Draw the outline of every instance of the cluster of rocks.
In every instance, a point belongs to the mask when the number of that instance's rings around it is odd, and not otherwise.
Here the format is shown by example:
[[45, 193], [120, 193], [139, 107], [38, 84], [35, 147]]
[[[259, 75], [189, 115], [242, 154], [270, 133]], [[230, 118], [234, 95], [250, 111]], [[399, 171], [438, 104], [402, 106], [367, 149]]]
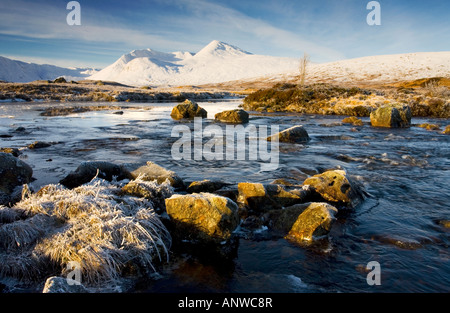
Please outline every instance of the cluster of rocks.
[[[171, 116], [174, 120], [193, 119], [196, 117], [205, 118], [207, 117], [207, 112], [204, 108], [200, 107], [197, 103], [191, 100], [185, 100], [185, 101], [177, 105], [172, 109]], [[249, 114], [245, 111], [241, 109], [237, 109], [233, 110], [229, 110], [218, 113], [215, 116], [215, 120], [219, 122], [239, 124], [244, 124], [249, 122]]]
[[[174, 172], [152, 162], [147, 163], [135, 169], [107, 162], [83, 162], [79, 167], [61, 180], [60, 184], [68, 188], [76, 188], [96, 178], [121, 182], [122, 186], [120, 195], [151, 199], [155, 205], [155, 209], [172, 237], [174, 251], [188, 252], [198, 256], [228, 261], [236, 256], [239, 239], [239, 230], [253, 231], [265, 229], [273, 236], [280, 236], [299, 244], [307, 244], [316, 238], [328, 234], [339, 210], [355, 208], [364, 198], [364, 193], [360, 185], [349, 177], [344, 170], [331, 170], [306, 179], [302, 184], [288, 186], [274, 183], [268, 184], [245, 182], [231, 185], [220, 181], [208, 180], [186, 183]], [[0, 173], [2, 177], [0, 188], [1, 194], [10, 198], [4, 204], [11, 204], [11, 196], [16, 188], [28, 184], [32, 178], [32, 170], [27, 164], [8, 153], [0, 153]], [[159, 184], [168, 182], [173, 187], [174, 193], [156, 194], [135, 180], [153, 181]]]
[[[174, 172], [150, 162], [134, 170], [130, 170], [125, 167], [106, 162], [85, 162], [61, 181], [63, 185], [73, 188], [97, 176], [108, 180], [117, 179], [130, 179], [129, 183], [122, 188], [123, 193], [138, 197], [149, 198], [160, 205], [158, 212], [173, 238], [173, 249], [191, 253], [219, 260], [229, 260], [236, 256], [239, 236], [236, 231], [243, 228], [252, 231], [263, 228], [297, 243], [303, 244], [313, 241], [315, 237], [325, 235], [329, 232], [339, 209], [354, 209], [364, 198], [364, 192], [361, 186], [342, 170], [330, 170], [307, 179], [300, 185], [287, 186], [279, 184], [265, 184], [246, 182], [231, 185], [224, 182], [211, 180], [196, 181], [187, 184]], [[161, 183], [168, 180], [175, 191], [171, 197], [155, 199], [156, 195], [148, 193], [133, 181], [137, 178]]]

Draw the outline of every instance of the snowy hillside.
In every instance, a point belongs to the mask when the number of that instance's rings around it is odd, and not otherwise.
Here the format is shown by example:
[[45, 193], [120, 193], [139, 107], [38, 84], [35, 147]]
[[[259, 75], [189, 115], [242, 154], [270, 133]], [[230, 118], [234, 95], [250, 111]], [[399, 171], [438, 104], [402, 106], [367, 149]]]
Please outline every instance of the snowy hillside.
[[90, 77], [89, 79], [111, 81], [137, 86], [142, 85], [191, 85], [222, 82], [243, 79], [272, 74], [293, 72], [298, 66], [298, 59], [257, 55], [252, 54], [234, 46], [218, 41], [213, 41], [197, 53], [181, 52], [165, 53], [152, 50], [135, 50], [119, 58], [116, 62]]
[[[328, 81], [343, 82], [392, 82], [425, 78], [438, 77], [445, 77], [450, 78], [450, 52], [424, 52], [422, 53], [415, 53], [372, 56], [338, 61], [334, 62], [317, 64], [311, 64], [308, 66], [306, 79], [310, 82], [324, 82]], [[262, 79], [275, 82], [289, 80], [295, 80], [298, 75], [298, 70], [288, 74], [275, 75], [268, 77], [254, 79], [256, 80]]]
[[0, 56], [0, 80], [11, 82], [29, 82], [37, 80], [54, 80], [54, 79], [62, 76], [66, 78], [66, 80], [79, 80], [84, 79], [96, 72], [96, 70], [84, 68], [65, 68], [46, 64], [42, 65], [40, 64], [30, 63], [14, 60]]

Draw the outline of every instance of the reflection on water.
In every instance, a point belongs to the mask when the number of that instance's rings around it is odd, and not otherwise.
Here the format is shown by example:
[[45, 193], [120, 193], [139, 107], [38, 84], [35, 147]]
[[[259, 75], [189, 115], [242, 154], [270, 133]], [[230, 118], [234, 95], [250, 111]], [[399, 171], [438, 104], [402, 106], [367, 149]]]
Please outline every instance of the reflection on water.
[[[1, 104], [0, 112], [0, 147], [22, 148], [37, 140], [52, 142], [52, 146], [44, 149], [24, 150], [21, 158], [34, 168], [34, 189], [46, 184], [57, 182], [85, 160], [103, 160], [121, 164], [139, 164], [152, 161], [177, 172], [186, 182], [205, 179], [220, 179], [231, 184], [246, 181], [268, 183], [279, 177], [299, 184], [308, 176], [333, 168], [342, 168], [363, 184], [371, 196], [353, 212], [343, 214], [333, 226], [327, 240], [308, 247], [299, 247], [282, 239], [264, 239], [263, 230], [260, 240], [240, 238], [238, 257], [234, 263], [226, 266], [201, 263], [195, 260], [178, 260], [157, 280], [144, 284], [143, 289], [147, 291], [312, 292], [450, 292], [449, 230], [436, 221], [449, 219], [450, 181], [450, 136], [416, 127], [405, 129], [381, 129], [369, 127], [367, 118], [362, 118], [366, 125], [359, 127], [339, 123], [343, 117], [284, 114], [252, 114], [250, 123], [256, 126], [267, 125], [279, 125], [281, 130], [297, 125], [303, 125], [312, 139], [306, 144], [281, 144], [278, 170], [261, 172], [260, 160], [205, 161], [185, 160], [176, 161], [171, 158], [170, 149], [177, 138], [170, 137], [173, 127], [182, 123], [169, 118], [173, 103], [132, 104], [133, 109], [122, 109], [125, 114], [119, 115], [107, 110], [59, 117], [41, 117], [38, 110], [47, 104]], [[213, 123], [214, 113], [238, 107], [240, 100], [229, 101], [200, 103], [209, 112], [204, 127]], [[372, 260], [381, 264], [381, 286], [367, 286], [365, 265]], [[444, 126], [448, 124], [448, 120], [413, 118], [413, 124], [427, 122]]]

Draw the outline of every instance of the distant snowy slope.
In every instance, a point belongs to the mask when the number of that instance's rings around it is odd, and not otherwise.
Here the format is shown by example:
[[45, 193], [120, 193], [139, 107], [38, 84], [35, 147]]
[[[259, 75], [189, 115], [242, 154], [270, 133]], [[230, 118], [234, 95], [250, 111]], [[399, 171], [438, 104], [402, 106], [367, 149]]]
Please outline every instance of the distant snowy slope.
[[91, 76], [89, 79], [113, 81], [131, 85], [190, 85], [222, 82], [272, 74], [292, 72], [298, 65], [298, 59], [256, 55], [252, 54], [234, 46], [218, 41], [213, 41], [197, 53], [181, 52], [166, 53], [154, 51], [150, 49], [144, 50], [136, 50], [124, 55], [115, 62], [101, 71]]
[[0, 56], [0, 80], [11, 82], [30, 82], [36, 80], [54, 80], [54, 79], [62, 76], [66, 78], [66, 80], [77, 80], [84, 79], [96, 72], [96, 70], [85, 68], [66, 68], [45, 64], [44, 65], [24, 62], [3, 57]]
[[[350, 59], [327, 63], [315, 64], [310, 64], [307, 69], [307, 74], [306, 79], [311, 82], [329, 81], [344, 82], [391, 82], [436, 77], [445, 77], [450, 78], [450, 52], [424, 52], [420, 53], [415, 53], [373, 56]], [[276, 75], [263, 78], [267, 81], [278, 82], [276, 81], [294, 80], [299, 71], [294, 71], [288, 74]], [[254, 78], [256, 80], [261, 78]]]

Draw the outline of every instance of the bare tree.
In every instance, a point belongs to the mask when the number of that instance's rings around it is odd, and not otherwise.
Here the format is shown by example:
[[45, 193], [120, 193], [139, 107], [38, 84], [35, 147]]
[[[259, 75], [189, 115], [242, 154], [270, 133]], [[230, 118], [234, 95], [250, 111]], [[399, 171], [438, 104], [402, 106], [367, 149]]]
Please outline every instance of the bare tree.
[[310, 61], [310, 58], [308, 54], [304, 52], [304, 56], [300, 59], [299, 72], [300, 70], [300, 83], [301, 87], [304, 87], [305, 83], [306, 74], [307, 70], [307, 67]]

